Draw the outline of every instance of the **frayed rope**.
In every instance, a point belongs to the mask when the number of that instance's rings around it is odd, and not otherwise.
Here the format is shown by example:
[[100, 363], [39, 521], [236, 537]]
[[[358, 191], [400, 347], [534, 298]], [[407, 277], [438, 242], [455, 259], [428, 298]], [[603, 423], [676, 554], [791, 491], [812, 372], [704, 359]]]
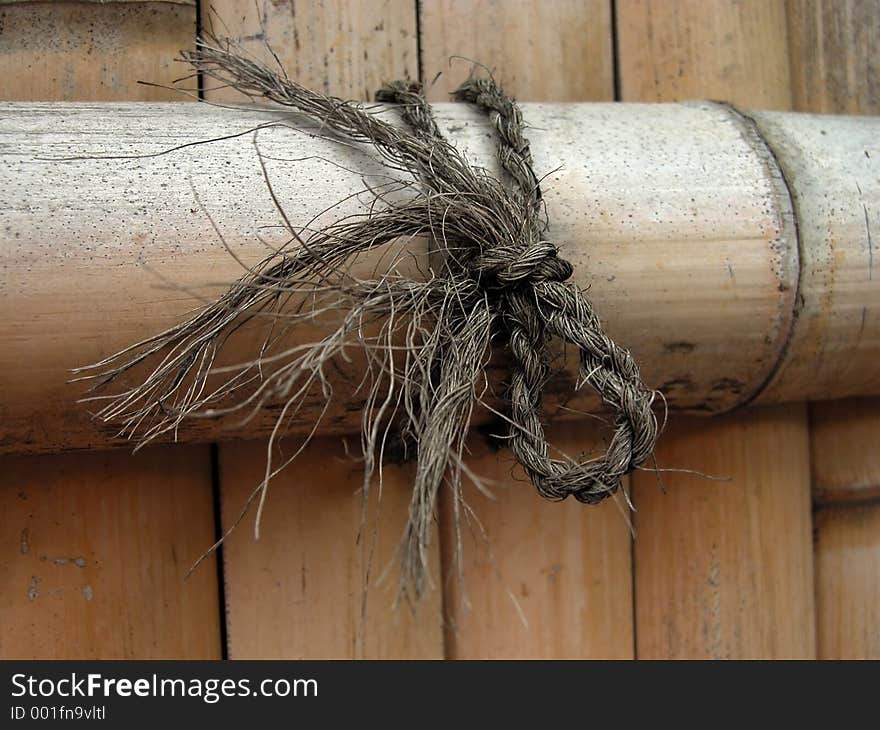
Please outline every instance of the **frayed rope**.
[[[177, 428], [186, 417], [284, 403], [273, 438], [285, 420], [293, 418], [310, 387], [321, 385], [330, 398], [322, 367], [354, 341], [371, 354], [372, 381], [364, 423], [365, 494], [389, 430], [380, 423], [397, 418], [403, 439], [415, 447], [417, 465], [408, 522], [402, 546], [401, 586], [423, 592], [437, 493], [445, 479], [460, 500], [464, 444], [490, 349], [500, 340], [510, 357], [507, 395], [508, 446], [540, 494], [555, 501], [571, 497], [592, 505], [615, 493], [624, 477], [651, 457], [659, 429], [652, 407], [657, 393], [644, 385], [632, 355], [609, 339], [585, 294], [569, 281], [573, 267], [546, 238], [546, 216], [520, 109], [491, 78], [471, 77], [454, 93], [457, 100], [475, 105], [487, 114], [497, 134], [499, 159], [507, 181], [471, 164], [443, 137], [419, 84], [401, 80], [379, 90], [376, 100], [397, 105], [407, 128], [387, 124], [358, 104], [316, 93], [249, 57], [231, 42], [208, 37], [183, 56], [196, 72], [250, 96], [293, 108], [343, 141], [372, 145], [390, 171], [406, 172], [412, 180], [401, 184], [415, 193], [401, 203], [374, 191], [375, 205], [368, 215], [344, 220], [315, 231], [295, 230], [280, 206], [291, 240], [189, 320], [84, 370], [103, 387], [148, 357], [162, 358], [142, 384], [113, 395], [97, 417], [123, 425], [123, 433], [146, 441]], [[548, 345], [553, 337], [574, 346], [579, 354], [579, 378], [594, 388], [613, 415], [613, 433], [605, 455], [585, 461], [550, 458], [541, 417], [542, 392], [550, 374]], [[279, 336], [267, 341], [256, 358], [237, 369], [219, 386], [207, 388], [212, 363], [230, 331], [257, 314], [278, 313], [281, 302], [294, 293], [306, 294], [313, 308], [287, 317], [287, 325], [335, 309], [345, 312], [339, 327], [316, 344], [290, 349], [278, 347]], [[442, 256], [443, 264], [424, 283], [404, 279], [393, 267], [375, 282], [355, 278], [347, 266], [356, 255], [390, 242], [426, 235]], [[233, 406], [217, 409], [216, 404], [255, 381], [255, 391]], [[261, 508], [273, 470], [270, 463], [258, 491]], [[405, 337], [403, 363], [395, 361], [396, 340]], [[377, 335], [363, 334], [381, 318], [386, 318]]]

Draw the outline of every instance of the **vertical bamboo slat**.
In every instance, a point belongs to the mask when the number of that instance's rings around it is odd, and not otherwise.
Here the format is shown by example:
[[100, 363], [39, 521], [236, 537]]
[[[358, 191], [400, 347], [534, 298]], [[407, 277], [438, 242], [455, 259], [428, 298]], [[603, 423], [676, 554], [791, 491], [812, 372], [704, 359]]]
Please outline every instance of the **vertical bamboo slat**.
[[[412, 0], [364, 0], [357, 2], [342, 0], [308, 0], [296, 2], [255, 2], [251, 0], [201, 0], [203, 24], [221, 37], [230, 36], [238, 39], [246, 49], [270, 64], [276, 63], [265, 47], [268, 42], [290, 77], [312, 88], [345, 98], [371, 100], [379, 87], [387, 81], [417, 76], [418, 62], [415, 4]], [[206, 95], [210, 100], [229, 100], [237, 97], [230, 89], [211, 90], [209, 83]]]
[[[877, 446], [880, 439], [880, 403], [877, 399], [861, 398], [810, 404], [811, 454], [813, 497], [820, 507], [826, 503], [849, 501], [856, 502], [880, 498], [880, 450]], [[880, 535], [878, 535], [878, 549], [880, 549]]]
[[[733, 479], [723, 485], [676, 473], [661, 474], [667, 492], [661, 494], [655, 474], [640, 472], [633, 477], [636, 510], [635, 581], [637, 652], [638, 657], [814, 657], [815, 642], [806, 413], [801, 407], [700, 421], [679, 421], [662, 436], [657, 458], [659, 467], [696, 469]], [[785, 109], [791, 105], [784, 2], [759, 0], [667, 3], [649, 0], [621, 0], [616, 4], [620, 85], [624, 101], [667, 101], [704, 97], [719, 98], [752, 108]]]
[[880, 7], [876, 0], [787, 0], [788, 33], [791, 63], [791, 84], [794, 109], [816, 113], [845, 114], [880, 114], [880, 21]]
[[0, 652], [2, 658], [102, 659], [219, 659], [221, 651], [216, 566], [209, 560], [185, 580], [186, 572], [214, 539], [209, 447], [178, 446], [149, 449], [135, 456], [125, 452], [79, 452], [46, 456], [4, 457], [0, 462], [0, 509], [4, 515], [0, 532]]
[[[252, 519], [246, 519], [226, 542], [226, 597], [228, 609], [228, 646], [230, 658], [319, 658], [430, 659], [442, 657], [443, 643], [439, 588], [434, 590], [420, 602], [393, 610], [398, 588], [397, 553], [406, 518], [412, 481], [411, 467], [385, 465], [377, 524], [375, 490], [358, 545], [355, 541], [361, 517], [361, 463], [347, 456], [341, 438], [323, 437], [315, 440], [307, 450], [272, 482], [258, 543], [253, 540]], [[220, 470], [226, 521], [233, 517], [263, 475], [266, 448], [263, 441], [226, 445], [221, 449]], [[371, 578], [363, 621], [361, 616], [365, 567], [370, 563]], [[370, 562], [374, 530], [378, 523], [375, 551]], [[436, 578], [440, 570], [436, 558], [430, 572]]]
[[618, 64], [622, 101], [665, 102], [697, 98], [739, 101], [749, 108], [772, 109], [788, 109], [791, 104], [785, 31], [786, 19], [784, 2], [780, 0], [744, 0], [740, 2], [724, 0], [618, 0], [616, 6]]
[[[880, 399], [863, 398], [827, 403], [815, 403], [810, 406], [813, 495], [817, 503], [816, 524], [816, 577], [819, 658], [880, 658], [880, 615], [876, 608], [880, 591], [880, 503], [841, 504], [875, 499], [880, 493]], [[787, 6], [793, 99], [796, 110], [823, 113], [880, 114], [880, 4], [874, 0], [789, 0]], [[877, 247], [869, 238], [866, 244]]]
[[124, 3], [78, 2], [62, 0], [58, 2], [25, 2], [0, 5], [0, 63], [5, 70], [0, 96], [5, 100], [39, 101], [108, 101], [139, 100], [158, 101], [182, 98], [177, 94], [161, 88], [138, 85], [139, 80], [168, 86], [180, 73], [180, 67], [174, 60], [179, 50], [191, 46], [195, 35], [195, 5], [169, 2], [128, 2]]
[[[624, 659], [633, 657], [632, 597], [630, 535], [621, 501], [607, 501], [599, 506], [586, 506], [573, 500], [551, 504], [539, 496], [520, 469], [516, 469], [508, 452], [495, 452], [482, 436], [472, 438], [470, 466], [484, 481], [495, 498], [493, 502], [473, 489], [467, 489], [466, 500], [479, 520], [462, 521], [463, 576], [460, 581], [454, 570], [455, 539], [450, 500], [445, 498], [441, 515], [445, 570], [444, 595], [447, 612], [446, 645], [450, 658], [593, 658]], [[600, 434], [589, 422], [557, 423], [546, 434], [555, 448], [574, 456], [596, 444]]]
[[660, 473], [665, 492], [661, 492], [657, 475], [643, 472], [634, 478], [637, 536], [635, 543], [637, 649], [639, 658], [813, 658], [815, 651], [813, 610], [808, 451], [804, 405], [756, 409], [717, 419], [675, 419], [655, 452], [659, 467], [686, 468], [730, 480], [715, 482], [695, 475]]
[[[268, 495], [267, 512], [259, 541], [253, 540], [252, 521], [246, 519], [224, 548], [229, 657], [436, 658], [443, 658], [441, 599], [439, 589], [427, 595], [412, 616], [407, 606], [392, 611], [397, 569], [394, 565], [380, 586], [372, 585], [368, 594], [368, 613], [363, 624], [360, 617], [362, 578], [366, 560], [357, 539], [361, 512], [359, 463], [344, 457], [339, 440], [318, 439], [273, 482]], [[250, 51], [272, 62], [263, 40], [269, 43], [289, 74], [302, 83], [345, 98], [370, 98], [383, 82], [418, 74], [415, 3], [408, 0], [392, 0], [351, 3], [322, 0], [294, 3], [261, 3], [262, 17], [257, 17], [252, 0], [214, 0], [203, 3], [203, 15], [218, 33], [239, 38]], [[220, 446], [222, 515], [225, 528], [233, 523], [250, 491], [261, 480], [265, 463], [265, 443]], [[389, 468], [382, 498], [380, 538], [372, 569], [373, 584], [387, 566], [401, 533], [410, 493], [406, 471]], [[208, 89], [205, 96], [211, 101], [235, 98], [228, 92]], [[360, 448], [355, 435], [352, 450]]]
[[429, 86], [429, 97], [434, 101], [445, 101], [466, 76], [473, 61], [488, 66], [504, 88], [524, 101], [600, 101], [613, 99], [613, 68], [610, 1], [606, 0], [555, 0], [551, 2], [536, 0], [438, 0], [421, 4], [421, 43], [424, 79]]
[[[496, 482], [497, 501], [489, 500], [472, 488], [466, 495], [482, 526], [464, 527], [464, 584], [453, 575], [454, 541], [450, 500], [445, 498], [441, 512], [448, 657], [453, 658], [492, 658], [631, 657], [633, 651], [630, 536], [624, 515], [612, 502], [596, 509], [572, 502], [557, 504], [542, 500], [521, 473], [517, 476], [506, 450], [495, 454], [479, 436], [475, 436], [469, 466], [479, 475]], [[439, 71], [444, 73], [429, 91], [430, 98], [441, 100], [465, 78], [470, 68], [466, 61], [450, 62], [450, 57], [462, 56], [490, 67], [507, 91], [522, 101], [609, 100], [613, 98], [610, 3], [605, 1], [548, 3], [529, 0], [507, 2], [448, 0], [423, 4], [420, 26], [424, 80], [430, 83]], [[592, 422], [560, 426], [549, 433], [554, 446], [573, 456], [596, 445], [597, 433]]]
[[818, 510], [815, 517], [816, 541], [817, 620], [819, 657], [823, 659], [880, 659], [880, 579], [880, 505], [874, 502], [866, 504], [827, 506]]
[[[217, 658], [221, 654], [216, 566], [211, 558], [186, 582], [183, 577], [198, 555], [214, 541], [214, 529], [209, 452], [204, 448], [160, 447], [133, 458], [129, 453], [52, 455], [39, 457], [6, 456], [0, 459], [0, 652], [2, 658]], [[168, 3], [109, 4], [62, 2], [0, 5], [0, 70], [4, 79], [0, 92], [4, 99], [77, 100], [169, 99], [172, 93], [136, 84], [139, 79], [169, 84], [176, 72], [171, 61], [179, 49], [191, 45], [195, 34], [195, 7]]]

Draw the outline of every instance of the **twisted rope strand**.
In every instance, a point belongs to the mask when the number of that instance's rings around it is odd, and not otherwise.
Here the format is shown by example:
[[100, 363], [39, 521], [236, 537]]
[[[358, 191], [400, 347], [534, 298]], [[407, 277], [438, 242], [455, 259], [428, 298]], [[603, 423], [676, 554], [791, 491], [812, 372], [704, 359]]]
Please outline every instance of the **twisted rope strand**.
[[[499, 162], [514, 182], [518, 200], [522, 203], [528, 224], [521, 239], [487, 248], [479, 244], [480, 252], [469, 264], [470, 273], [487, 289], [502, 293], [492, 299], [508, 332], [508, 346], [514, 360], [508, 394], [513, 424], [510, 435], [511, 449], [541, 495], [551, 499], [570, 497], [592, 504], [615, 492], [622, 477], [650, 457], [657, 434], [657, 422], [652, 410], [655, 393], [642, 384], [638, 368], [629, 351], [619, 347], [606, 335], [589, 302], [576, 287], [564, 283], [574, 271], [570, 263], [559, 256], [557, 247], [539, 237], [543, 233], [541, 193], [520, 108], [491, 78], [469, 78], [453, 93], [458, 100], [469, 102], [486, 112], [497, 134]], [[575, 345], [580, 350], [580, 376], [600, 393], [605, 404], [615, 411], [615, 431], [606, 455], [586, 463], [568, 463], [550, 458], [541, 417], [542, 393], [549, 375], [547, 344], [551, 335]], [[403, 119], [420, 137], [441, 144], [442, 135], [419, 83], [399, 81], [387, 85], [377, 93], [377, 100], [401, 105]]]
[[[596, 503], [617, 490], [621, 478], [646, 460], [652, 454], [658, 428], [652, 406], [656, 393], [642, 383], [637, 365], [628, 351], [616, 345], [606, 334], [586, 297], [574, 285], [563, 283], [572, 275], [572, 264], [559, 257], [557, 247], [544, 240], [529, 240], [542, 234], [541, 195], [521, 112], [514, 100], [506, 95], [492, 78], [470, 78], [455, 93], [456, 98], [473, 103], [487, 113], [497, 133], [500, 163], [517, 185], [529, 217], [528, 234], [519, 242], [485, 252], [476, 264], [493, 273], [495, 280], [504, 290], [502, 317], [508, 327], [510, 351], [514, 360], [508, 397], [514, 423], [510, 436], [510, 448], [542, 496], [555, 500], [572, 496], [585, 503]], [[579, 348], [581, 378], [597, 390], [606, 405], [614, 411], [615, 430], [606, 455], [585, 463], [571, 463], [550, 459], [541, 417], [542, 392], [549, 373], [546, 348], [551, 334]]]

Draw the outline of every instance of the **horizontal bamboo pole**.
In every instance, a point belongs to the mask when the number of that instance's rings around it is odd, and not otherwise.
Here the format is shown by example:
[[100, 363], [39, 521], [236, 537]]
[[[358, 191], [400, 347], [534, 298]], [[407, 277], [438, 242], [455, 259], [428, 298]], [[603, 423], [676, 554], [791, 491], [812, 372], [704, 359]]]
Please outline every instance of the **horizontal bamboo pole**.
[[[729, 410], [758, 398], [780, 401], [880, 393], [880, 371], [872, 367], [880, 350], [880, 288], [874, 279], [872, 230], [880, 231], [879, 119], [760, 113], [747, 117], [722, 104], [698, 103], [685, 105], [525, 104], [537, 173], [542, 176], [552, 236], [575, 266], [575, 281], [586, 288], [609, 333], [636, 354], [648, 383], [663, 390], [672, 408], [712, 413]], [[243, 270], [216, 235], [208, 213], [237, 257], [250, 264], [267, 254], [262, 238], [278, 244], [285, 238], [255, 151], [258, 145], [276, 195], [294, 223], [364, 211], [369, 196], [350, 198], [339, 208], [320, 213], [369, 184], [382, 185], [384, 171], [368, 154], [289, 127], [262, 128], [255, 137], [247, 131], [267, 122], [291, 119], [277, 111], [255, 108], [239, 111], [173, 104], [18, 104], [0, 104], [0, 448], [3, 452], [93, 447], [113, 443], [113, 430], [90, 419], [85, 407], [74, 403], [84, 387], [66, 383], [69, 369], [95, 360], [175, 322]], [[484, 118], [462, 105], [439, 104], [437, 109], [443, 131], [477, 163], [494, 168], [493, 138]], [[547, 416], [598, 407], [588, 388], [573, 392], [574, 376], [563, 371], [548, 388]], [[359, 425], [361, 396], [335, 402], [324, 423], [325, 430], [347, 431]], [[222, 437], [213, 421], [198, 421], [178, 435], [187, 440]], [[181, 145], [219, 137], [226, 139], [148, 158], [117, 159], [159, 153]], [[325, 403], [318, 393], [301, 418], [306, 427]], [[275, 420], [273, 414], [249, 425], [249, 435], [264, 432]]]

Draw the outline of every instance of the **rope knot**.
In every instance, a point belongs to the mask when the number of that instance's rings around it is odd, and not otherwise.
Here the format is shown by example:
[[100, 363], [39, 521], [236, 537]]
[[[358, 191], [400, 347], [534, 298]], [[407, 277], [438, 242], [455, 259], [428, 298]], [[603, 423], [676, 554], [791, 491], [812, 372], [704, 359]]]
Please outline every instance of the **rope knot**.
[[[417, 461], [403, 547], [403, 573], [421, 593], [440, 486], [448, 481], [453, 490], [453, 504], [460, 505], [466, 438], [473, 410], [487, 391], [486, 365], [490, 349], [505, 344], [508, 446], [540, 494], [554, 500], [570, 497], [589, 504], [603, 500], [620, 487], [622, 477], [649, 458], [659, 428], [651, 407], [656, 394], [641, 381], [635, 360], [606, 334], [583, 290], [569, 281], [573, 268], [546, 239], [547, 215], [520, 108], [491, 78], [470, 78], [455, 95], [486, 113], [495, 132], [500, 173], [475, 167], [444, 137], [418, 82], [396, 81], [380, 90], [378, 99], [399, 104], [403, 127], [385, 122], [363, 106], [315, 92], [240, 53], [232, 42], [199, 40], [196, 51], [183, 54], [197, 72], [255, 98], [261, 97], [300, 112], [347, 145], [371, 145], [389, 170], [390, 187], [366, 188], [376, 197], [366, 216], [348, 216], [316, 229], [292, 227], [265, 174], [267, 185], [291, 239], [189, 319], [94, 365], [102, 387], [154, 354], [163, 358], [142, 384], [124, 388], [97, 415], [106, 421], [122, 421], [122, 434], [140, 433], [144, 442], [177, 429], [184, 418], [282, 404], [270, 444], [267, 477], [252, 496], [260, 496], [257, 523], [272, 470], [272, 444], [318, 385], [328, 403], [333, 391], [323, 374], [324, 366], [359, 342], [368, 353], [362, 385], [368, 392], [363, 409], [364, 492], [366, 496], [393, 418], [400, 418], [403, 437], [415, 443]], [[550, 341], [563, 342], [579, 354], [579, 383], [592, 385], [613, 417], [613, 430], [604, 455], [566, 454], [553, 450], [544, 431], [542, 400], [555, 357]], [[396, 270], [374, 280], [355, 278], [347, 268], [362, 252], [425, 235], [445, 247], [445, 266], [424, 281], [409, 281]], [[275, 316], [285, 326], [271, 327], [256, 357], [212, 381], [214, 359], [230, 333], [258, 315]], [[299, 321], [313, 322], [349, 301], [337, 328], [309, 346], [286, 349], [280, 331]], [[256, 380], [255, 392], [229, 404], [224, 400]], [[311, 307], [286, 308], [284, 303], [302, 294]], [[398, 200], [395, 191], [408, 189], [416, 193]], [[413, 179], [397, 179], [400, 171]]]
[[533, 285], [543, 282], [563, 282], [573, 274], [573, 266], [567, 261], [559, 257], [557, 247], [546, 240], [525, 247], [509, 246], [495, 247], [484, 251], [473, 259], [468, 267], [472, 275], [479, 280], [483, 289], [503, 289], [516, 286], [526, 282]]

